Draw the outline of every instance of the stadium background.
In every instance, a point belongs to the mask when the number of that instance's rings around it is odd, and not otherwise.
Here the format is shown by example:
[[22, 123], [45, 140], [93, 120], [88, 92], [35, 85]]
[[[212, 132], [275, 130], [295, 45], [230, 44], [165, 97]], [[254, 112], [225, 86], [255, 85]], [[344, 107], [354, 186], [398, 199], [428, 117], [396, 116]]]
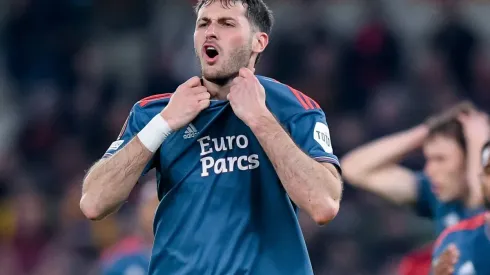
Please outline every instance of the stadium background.
[[[193, 52], [192, 37], [194, 19], [190, 1], [109, 0], [3, 0], [0, 6], [0, 274], [73, 275], [94, 273], [99, 252], [124, 236], [134, 223], [133, 199], [118, 213], [101, 222], [91, 223], [83, 217], [78, 205], [84, 171], [99, 158], [117, 135], [133, 103], [150, 94], [172, 92], [177, 85], [199, 72]], [[277, 16], [270, 46], [260, 63], [257, 72], [290, 84], [317, 100], [326, 111], [336, 155], [342, 156], [347, 150], [372, 139], [420, 123], [427, 115], [448, 107], [460, 98], [472, 98], [482, 109], [490, 110], [490, 72], [489, 51], [490, 25], [486, 18], [490, 13], [490, 3], [486, 1], [462, 1], [376, 0], [267, 0]], [[430, 223], [416, 218], [406, 209], [395, 207], [374, 196], [347, 186], [339, 215], [329, 226], [317, 228], [309, 218], [302, 215], [301, 220], [316, 274], [372, 274], [391, 275], [401, 255], [433, 238]], [[404, 163], [415, 169], [422, 168], [423, 160], [419, 151]]]

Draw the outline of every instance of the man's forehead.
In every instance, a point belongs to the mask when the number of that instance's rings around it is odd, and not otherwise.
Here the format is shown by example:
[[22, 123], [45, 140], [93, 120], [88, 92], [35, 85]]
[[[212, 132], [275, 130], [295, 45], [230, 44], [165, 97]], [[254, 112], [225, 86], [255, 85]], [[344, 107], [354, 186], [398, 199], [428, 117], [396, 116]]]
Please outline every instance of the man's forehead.
[[212, 3], [204, 5], [205, 6], [201, 7], [198, 13], [198, 19], [205, 17], [208, 18], [233, 17], [234, 18], [245, 15], [246, 7], [241, 1], [230, 1], [225, 3], [221, 3], [221, 1], [213, 1]]

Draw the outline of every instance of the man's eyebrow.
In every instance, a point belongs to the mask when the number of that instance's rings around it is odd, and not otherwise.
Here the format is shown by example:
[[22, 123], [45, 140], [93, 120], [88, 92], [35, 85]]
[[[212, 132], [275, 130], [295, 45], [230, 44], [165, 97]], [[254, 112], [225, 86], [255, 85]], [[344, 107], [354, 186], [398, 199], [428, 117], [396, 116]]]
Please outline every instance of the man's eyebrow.
[[198, 21], [206, 21], [206, 22], [211, 20], [209, 18], [204, 16], [205, 17], [198, 18], [197, 22]]
[[[221, 21], [236, 21], [234, 22], [238, 21], [233, 17], [226, 16], [224, 17], [220, 17], [216, 20]], [[212, 20], [208, 17], [204, 16], [200, 18], [199, 17], [197, 21], [200, 22], [198, 21], [203, 21], [207, 22]]]

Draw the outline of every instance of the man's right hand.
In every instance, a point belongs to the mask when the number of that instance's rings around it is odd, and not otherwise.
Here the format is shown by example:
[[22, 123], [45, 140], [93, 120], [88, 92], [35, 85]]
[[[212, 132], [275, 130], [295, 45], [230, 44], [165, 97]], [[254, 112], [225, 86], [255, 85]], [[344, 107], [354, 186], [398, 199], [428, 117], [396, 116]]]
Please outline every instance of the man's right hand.
[[454, 274], [454, 267], [457, 262], [459, 258], [459, 251], [455, 245], [454, 244], [450, 244], [446, 249], [440, 256], [436, 261], [434, 265], [434, 275], [450, 275]]
[[490, 128], [489, 119], [488, 115], [483, 112], [476, 110], [471, 110], [470, 112], [459, 114], [458, 119], [463, 127], [464, 135], [469, 144], [475, 144], [479, 151], [480, 151], [483, 145], [488, 141], [490, 134]]
[[162, 110], [161, 115], [167, 122], [170, 128], [175, 131], [190, 123], [200, 112], [209, 106], [210, 102], [210, 95], [206, 88], [201, 83], [201, 79], [196, 76], [191, 78], [179, 86], [173, 94], [167, 106]]

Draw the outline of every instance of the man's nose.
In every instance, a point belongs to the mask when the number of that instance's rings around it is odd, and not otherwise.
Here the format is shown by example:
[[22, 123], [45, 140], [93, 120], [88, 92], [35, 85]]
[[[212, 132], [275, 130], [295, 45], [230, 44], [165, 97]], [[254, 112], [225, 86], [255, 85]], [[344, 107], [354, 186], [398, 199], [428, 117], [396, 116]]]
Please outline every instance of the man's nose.
[[214, 24], [210, 24], [206, 30], [205, 34], [206, 40], [211, 39], [216, 39], [218, 38], [216, 32], [216, 28]]

